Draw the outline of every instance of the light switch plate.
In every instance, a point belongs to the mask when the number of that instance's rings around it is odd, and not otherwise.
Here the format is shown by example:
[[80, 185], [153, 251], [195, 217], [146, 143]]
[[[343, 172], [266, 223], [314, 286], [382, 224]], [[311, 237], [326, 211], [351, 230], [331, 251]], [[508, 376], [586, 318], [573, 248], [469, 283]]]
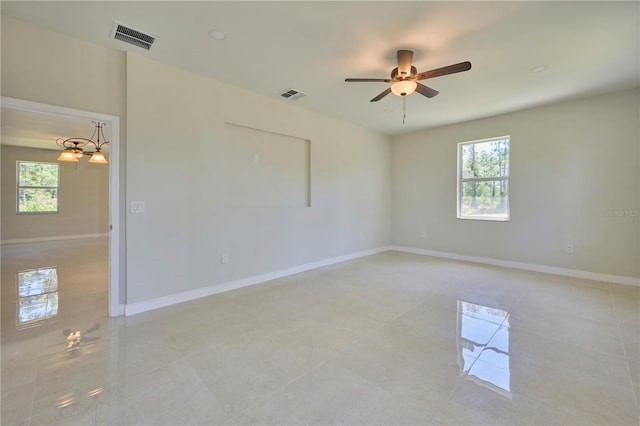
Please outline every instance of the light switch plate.
[[145, 212], [145, 202], [143, 201], [132, 201], [131, 204], [130, 212], [133, 214], [140, 214]]

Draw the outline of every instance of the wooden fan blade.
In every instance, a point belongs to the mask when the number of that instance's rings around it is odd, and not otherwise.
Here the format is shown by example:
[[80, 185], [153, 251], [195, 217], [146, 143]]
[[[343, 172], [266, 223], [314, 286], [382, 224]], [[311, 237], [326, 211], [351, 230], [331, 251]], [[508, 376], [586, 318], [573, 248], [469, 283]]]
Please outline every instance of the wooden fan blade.
[[390, 93], [391, 93], [391, 88], [387, 88], [386, 90], [382, 92], [378, 95], [369, 101], [372, 102], [376, 102], [378, 101]]
[[439, 93], [437, 90], [431, 88], [420, 83], [416, 82], [417, 86], [415, 91], [429, 98], [431, 98], [435, 96]]
[[416, 75], [416, 80], [422, 80], [442, 76], [460, 72], [468, 71], [471, 67], [471, 63], [468, 61], [456, 64], [432, 70], [420, 73]]
[[393, 80], [387, 79], [383, 79], [365, 78], [348, 78], [344, 80], [346, 81], [344, 82], [390, 82]]
[[413, 55], [413, 51], [407, 50], [397, 50], [398, 70], [398, 74], [402, 77], [407, 77], [410, 75], [411, 71]]

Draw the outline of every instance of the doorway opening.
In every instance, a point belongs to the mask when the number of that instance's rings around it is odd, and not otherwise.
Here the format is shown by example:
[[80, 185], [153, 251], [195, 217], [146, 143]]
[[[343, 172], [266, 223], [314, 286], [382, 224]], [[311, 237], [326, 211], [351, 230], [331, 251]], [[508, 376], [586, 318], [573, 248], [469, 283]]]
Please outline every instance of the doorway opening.
[[[111, 317], [124, 315], [124, 304], [120, 297], [121, 293], [120, 282], [120, 226], [119, 155], [119, 134], [120, 130], [119, 117], [110, 115], [29, 101], [2, 96], [1, 103], [3, 109], [23, 111], [44, 114], [51, 116], [100, 122], [105, 123], [110, 130], [108, 173], [108, 240], [109, 244], [108, 251], [109, 264], [108, 269], [108, 312]], [[52, 148], [56, 147], [55, 140], [51, 140]]]

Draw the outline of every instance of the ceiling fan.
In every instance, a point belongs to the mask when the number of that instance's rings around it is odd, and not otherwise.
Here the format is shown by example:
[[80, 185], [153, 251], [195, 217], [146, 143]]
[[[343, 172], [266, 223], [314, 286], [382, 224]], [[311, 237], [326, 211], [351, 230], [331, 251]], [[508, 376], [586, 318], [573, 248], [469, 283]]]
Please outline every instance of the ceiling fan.
[[436, 96], [439, 92], [418, 82], [420, 80], [424, 80], [441, 76], [467, 71], [471, 68], [471, 63], [467, 61], [424, 72], [418, 73], [416, 67], [412, 66], [413, 51], [407, 50], [397, 50], [397, 57], [398, 66], [391, 71], [391, 78], [387, 79], [365, 78], [347, 78], [344, 82], [378, 82], [393, 83], [386, 90], [369, 101], [376, 102], [392, 92], [399, 96], [405, 97], [415, 91], [429, 98]]

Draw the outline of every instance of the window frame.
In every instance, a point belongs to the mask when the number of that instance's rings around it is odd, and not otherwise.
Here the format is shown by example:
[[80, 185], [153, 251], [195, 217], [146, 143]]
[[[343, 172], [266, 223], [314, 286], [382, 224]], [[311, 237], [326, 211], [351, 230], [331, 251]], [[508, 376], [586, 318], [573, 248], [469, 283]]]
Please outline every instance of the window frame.
[[[60, 210], [60, 167], [58, 163], [39, 161], [16, 160], [16, 214], [20, 215], [59, 214]], [[20, 189], [55, 189], [57, 194], [56, 207], [56, 211], [20, 211]], [[22, 163], [29, 164], [38, 164], [55, 165], [57, 169], [57, 179], [56, 186], [36, 186], [20, 185], [20, 166]]]
[[[511, 218], [510, 213], [510, 203], [511, 185], [510, 181], [511, 171], [510, 167], [511, 149], [511, 135], [500, 136], [470, 141], [460, 142], [457, 145], [457, 186], [456, 190], [457, 194], [457, 207], [456, 215], [457, 219], [499, 222], [509, 222]], [[507, 159], [507, 168], [508, 172], [507, 176], [500, 176], [476, 178], [463, 178], [463, 159], [462, 150], [465, 145], [477, 144], [491, 142], [500, 141], [507, 140], [509, 149]], [[467, 182], [486, 182], [489, 181], [506, 181], [508, 190], [506, 197], [506, 217], [496, 217], [470, 216], [462, 214], [463, 184]]]

